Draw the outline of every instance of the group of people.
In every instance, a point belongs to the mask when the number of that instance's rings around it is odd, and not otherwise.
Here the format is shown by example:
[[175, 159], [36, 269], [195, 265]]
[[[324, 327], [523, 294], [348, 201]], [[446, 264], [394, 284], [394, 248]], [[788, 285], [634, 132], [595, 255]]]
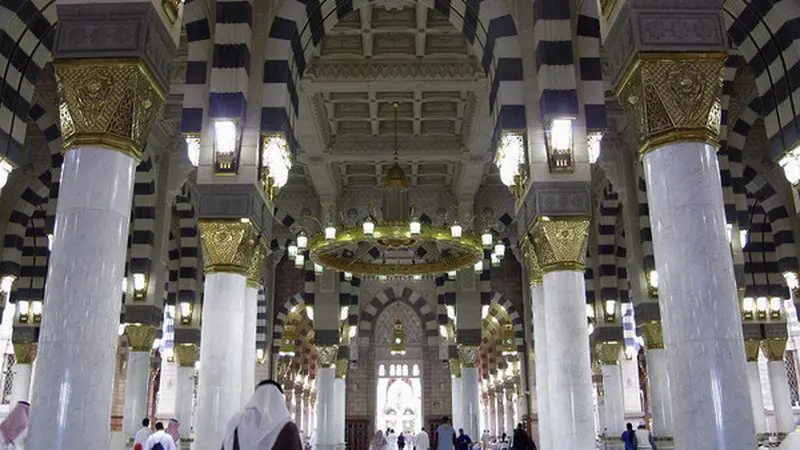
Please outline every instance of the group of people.
[[142, 422], [142, 427], [135, 433], [133, 441], [133, 450], [177, 450], [180, 446], [179, 422], [174, 419], [170, 419], [167, 427], [165, 430], [163, 422], [156, 422], [155, 427], [155, 433], [150, 429], [150, 420], [146, 417]]
[[626, 423], [626, 430], [622, 433], [621, 438], [625, 446], [625, 450], [656, 450], [655, 440], [652, 434], [646, 427], [645, 423], [641, 422], [636, 430], [633, 429], [633, 425], [630, 423]]
[[[402, 432], [398, 437], [390, 427], [385, 434], [382, 430], [378, 430], [370, 443], [369, 450], [405, 450], [407, 444], [411, 450], [430, 450], [430, 439], [424, 428], [417, 434], [407, 438]], [[435, 450], [472, 450], [475, 445], [469, 436], [465, 434], [463, 429], [459, 429], [457, 434], [446, 416], [435, 431]], [[513, 450], [536, 450], [535, 444], [520, 423], [514, 433], [513, 440], [509, 448]], [[488, 432], [483, 434], [483, 442], [478, 446], [485, 450], [489, 448]], [[502, 441], [507, 442], [505, 433]]]

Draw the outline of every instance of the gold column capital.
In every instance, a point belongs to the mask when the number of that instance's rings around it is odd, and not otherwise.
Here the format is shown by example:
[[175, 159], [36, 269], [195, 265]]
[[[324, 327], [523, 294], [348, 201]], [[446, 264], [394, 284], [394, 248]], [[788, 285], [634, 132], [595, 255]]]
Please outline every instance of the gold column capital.
[[206, 220], [200, 219], [199, 226], [201, 235], [205, 268], [206, 272], [211, 273], [220, 272], [235, 273], [247, 276], [251, 264], [259, 242], [258, 232], [251, 223], [238, 220]]
[[335, 363], [338, 354], [339, 346], [337, 345], [316, 345], [317, 359], [321, 368], [329, 368]]
[[758, 356], [761, 342], [757, 339], [745, 339], [744, 344], [747, 362], [754, 362], [758, 360]]
[[539, 218], [533, 228], [532, 233], [532, 243], [540, 266], [543, 273], [558, 271], [583, 271], [585, 267], [585, 257], [588, 239], [589, 219], [584, 217], [574, 218]]
[[152, 345], [157, 335], [157, 329], [150, 325], [144, 324], [128, 324], [125, 329], [125, 333], [128, 339], [131, 350], [137, 352], [150, 352], [152, 348]]
[[595, 346], [597, 357], [601, 364], [606, 365], [615, 365], [619, 364], [620, 355], [622, 348], [622, 344], [619, 342], [598, 342]]
[[461, 377], [461, 363], [459, 359], [457, 358], [453, 358], [449, 360], [449, 366], [451, 373], [452, 376], [457, 378]]
[[340, 379], [345, 379], [347, 374], [348, 367], [348, 363], [349, 363], [347, 359], [339, 359], [336, 364], [335, 378]]
[[196, 344], [179, 344], [175, 346], [175, 354], [180, 367], [194, 367], [195, 363], [198, 361], [200, 353], [199, 346]]
[[478, 357], [478, 346], [464, 345], [459, 345], [457, 348], [460, 362], [463, 368], [475, 368], [477, 363]]
[[542, 270], [533, 244], [529, 236], [526, 236], [522, 243], [522, 254], [525, 267], [528, 272], [530, 281], [532, 285], [536, 286], [542, 284]]
[[761, 341], [761, 346], [762, 350], [769, 361], [782, 361], [786, 347], [787, 339], [783, 337], [779, 338], [773, 338], [765, 339]]
[[266, 250], [262, 244], [258, 244], [252, 253], [252, 255], [247, 270], [247, 286], [253, 288], [257, 288], [261, 280], [261, 271], [266, 255]]
[[144, 146], [153, 125], [163, 111], [166, 94], [143, 61], [136, 58], [124, 59], [91, 59], [57, 60], [53, 63], [58, 87], [60, 124], [63, 138], [63, 147], [65, 151], [78, 147], [99, 147], [119, 151], [140, 161]]
[[14, 349], [15, 361], [16, 364], [25, 364], [29, 365], [33, 363], [37, 355], [38, 348], [37, 343], [31, 342], [14, 342], [13, 345]]
[[705, 142], [718, 147], [721, 111], [720, 100], [726, 52], [700, 53], [673, 53], [639, 52], [633, 60], [616, 88], [615, 94], [622, 108], [634, 126], [640, 146], [639, 153], [640, 157], [657, 148], [675, 142]]
[[640, 330], [645, 342], [646, 349], [650, 350], [661, 349], [665, 348], [664, 342], [662, 322], [655, 320], [653, 321], [646, 322], [640, 325]]

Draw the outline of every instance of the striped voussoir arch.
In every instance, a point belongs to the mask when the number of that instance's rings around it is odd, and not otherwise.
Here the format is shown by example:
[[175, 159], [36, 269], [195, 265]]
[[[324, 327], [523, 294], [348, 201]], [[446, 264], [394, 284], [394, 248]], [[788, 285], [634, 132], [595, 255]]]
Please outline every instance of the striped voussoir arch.
[[744, 177], [744, 150], [749, 132], [760, 116], [760, 100], [756, 98], [749, 102], [739, 113], [734, 124], [728, 129], [726, 145], [733, 184], [734, 202], [736, 210], [736, 221], [742, 229], [749, 229], [750, 213], [747, 201], [747, 189]]
[[216, 22], [214, 26], [213, 57], [210, 71], [208, 117], [212, 119], [232, 119], [240, 121], [240, 127], [246, 119], [248, 86], [251, 57], [250, 50], [252, 35], [252, 0], [217, 0], [216, 5]]
[[57, 19], [55, 2], [43, 3], [23, 0], [18, 2], [3, 2], [0, 6], [0, 80], [0, 150], [12, 160], [20, 161], [27, 129], [27, 121], [33, 101], [33, 94], [41, 72], [51, 60]]
[[212, 57], [212, 39], [210, 23], [208, 19], [207, 2], [199, 0], [185, 0], [183, 11], [183, 17], [187, 38], [187, 62], [185, 74], [183, 104], [181, 124], [181, 131], [186, 134], [194, 134], [199, 135], [202, 131], [203, 121], [209, 93], [208, 83], [210, 66], [209, 62]]
[[[300, 104], [298, 86], [311, 60], [314, 51], [333, 27], [345, 16], [370, 4], [371, 0], [284, 0], [270, 28], [263, 73], [264, 95], [262, 102], [261, 132], [283, 131], [293, 141], [293, 124], [299, 113]], [[496, 121], [495, 134], [504, 129], [525, 129], [525, 111], [523, 103], [523, 76], [521, 47], [513, 18], [502, 0], [421, 0], [417, 2], [446, 16], [456, 29], [460, 30], [480, 61], [489, 79], [489, 95], [490, 109]]]
[[178, 248], [177, 299], [178, 303], [188, 303], [194, 306], [200, 302], [203, 285], [203, 271], [201, 265], [201, 251], [197, 212], [194, 195], [187, 183], [183, 185], [180, 193], [175, 198], [175, 211], [178, 221]]
[[264, 286], [260, 286], [257, 293], [257, 306], [256, 329], [256, 349], [260, 349], [263, 350], [266, 356], [267, 342], [268, 312], [267, 291]]
[[522, 315], [518, 311], [511, 300], [498, 292], [493, 292], [492, 294], [491, 303], [495, 304], [506, 312], [510, 318], [514, 332], [515, 340], [515, 347], [517, 352], [525, 353], [524, 327]]
[[749, 1], [745, 0], [725, 0], [723, 7], [723, 17], [731, 43], [747, 62], [755, 75], [755, 82], [761, 101], [767, 136], [770, 140], [770, 154], [775, 159], [791, 148], [800, 137], [800, 111], [798, 103], [798, 89], [800, 85], [800, 53], [797, 42], [800, 38], [795, 31], [797, 21], [800, 17], [800, 5], [794, 0]]
[[130, 273], [141, 273], [149, 275], [151, 273], [153, 254], [156, 232], [156, 205], [157, 201], [156, 190], [156, 173], [151, 152], [146, 148], [142, 159], [135, 169], [135, 176], [131, 217], [128, 261], [130, 262]]
[[297, 293], [286, 300], [281, 306], [276, 309], [273, 328], [273, 354], [277, 354], [280, 348], [286, 320], [289, 313], [291, 311], [298, 306], [304, 304], [304, 301], [302, 293]]
[[428, 346], [434, 347], [439, 345], [440, 335], [438, 329], [436, 312], [429, 306], [425, 298], [421, 295], [409, 288], [404, 288], [398, 297], [394, 288], [389, 287], [375, 296], [363, 309], [359, 326], [360, 345], [364, 346], [368, 346], [371, 341], [374, 328], [374, 324], [377, 318], [389, 304], [398, 301], [404, 302], [410, 305], [419, 315], [424, 326], [427, 339]]
[[575, 73], [570, 6], [569, 2], [545, 0], [533, 0], [534, 30], [533, 28], [538, 91], [538, 101], [543, 121], [558, 117], [578, 117], [580, 113]]
[[[771, 234], [777, 265], [777, 269], [780, 273], [788, 271], [798, 271], [798, 266], [794, 235], [792, 228], [789, 211], [785, 206], [776, 190], [763, 175], [759, 174], [755, 169], [746, 165], [743, 170], [743, 176], [742, 180], [748, 193], [748, 201], [751, 219], [749, 230], [748, 245], [755, 244], [759, 235]], [[769, 226], [769, 230], [764, 230], [765, 226]], [[748, 247], [743, 250], [747, 253]], [[761, 214], [765, 217], [757, 217]]]
[[586, 258], [586, 267], [584, 271], [585, 294], [586, 298], [586, 303], [589, 305], [594, 305], [596, 298], [595, 292], [596, 286], [594, 266], [590, 249], [587, 247]]
[[790, 294], [783, 277], [778, 252], [779, 246], [776, 240], [777, 234], [769, 219], [770, 215], [765, 206], [760, 203], [756, 195], [749, 195], [748, 200], [751, 210], [752, 221], [748, 241], [743, 250], [744, 262], [744, 277], [745, 295], [755, 297], [768, 297], [777, 296], [783, 298], [790, 298]]
[[599, 214], [597, 218], [597, 274], [600, 291], [600, 300], [617, 300], [619, 296], [617, 268], [617, 250], [618, 238], [617, 224], [621, 209], [619, 197], [609, 182], [602, 190], [602, 196], [599, 203]]
[[[167, 282], [165, 304], [170, 305], [177, 305], [178, 291], [178, 285], [180, 266], [180, 250], [177, 235], [179, 233], [179, 229], [170, 230], [168, 240], [168, 262], [167, 266], [168, 272], [168, 277]], [[174, 209], [172, 214], [175, 214]]]
[[736, 178], [733, 167], [730, 146], [728, 142], [732, 129], [729, 125], [729, 119], [731, 96], [733, 92], [735, 79], [740, 67], [745, 63], [739, 55], [729, 55], [725, 62], [721, 100], [721, 111], [719, 141], [720, 146], [717, 152], [726, 218], [727, 223], [734, 223], [738, 220], [736, 204]]
[[34, 210], [26, 227], [23, 246], [20, 273], [12, 288], [9, 298], [11, 303], [15, 303], [20, 300], [35, 301], [44, 301], [44, 296], [46, 276], [50, 252], [48, 246], [48, 231], [46, 227], [46, 215], [47, 199], [44, 199], [44, 203], [40, 205]]
[[578, 63], [580, 76], [581, 98], [584, 109], [584, 114], [587, 136], [594, 134], [601, 133], [605, 130], [607, 117], [600, 50], [601, 35], [597, 1], [583, 1], [576, 22], [576, 47], [578, 55]]
[[618, 222], [621, 225], [617, 228], [616, 249], [616, 269], [618, 297], [618, 301], [622, 303], [630, 301], [630, 297], [629, 293], [630, 289], [630, 282], [628, 277], [627, 258], [626, 236], [622, 220]]
[[643, 270], [648, 271], [656, 270], [652, 238], [651, 222], [649, 216], [649, 206], [647, 196], [647, 187], [643, 172], [643, 166], [640, 162], [635, 164], [638, 188], [637, 191], [637, 196], [639, 223], [639, 231], [642, 249], [642, 258]]

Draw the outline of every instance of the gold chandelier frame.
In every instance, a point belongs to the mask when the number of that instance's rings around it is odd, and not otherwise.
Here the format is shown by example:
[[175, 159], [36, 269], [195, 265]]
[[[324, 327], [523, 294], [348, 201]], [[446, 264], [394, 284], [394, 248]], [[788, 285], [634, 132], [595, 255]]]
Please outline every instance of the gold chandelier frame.
[[[365, 275], [406, 276], [426, 275], [450, 272], [474, 265], [483, 260], [484, 252], [480, 237], [465, 230], [460, 237], [452, 237], [450, 227], [426, 225], [422, 227], [419, 234], [411, 235], [408, 223], [388, 223], [375, 225], [373, 234], [365, 234], [362, 227], [350, 227], [337, 230], [336, 238], [327, 240], [319, 233], [309, 240], [309, 258], [324, 268]], [[339, 256], [339, 251], [350, 245], [367, 242], [378, 248], [405, 248], [418, 245], [423, 242], [433, 242], [442, 244], [453, 250], [454, 256], [437, 259], [433, 261], [407, 264], [372, 262]]]

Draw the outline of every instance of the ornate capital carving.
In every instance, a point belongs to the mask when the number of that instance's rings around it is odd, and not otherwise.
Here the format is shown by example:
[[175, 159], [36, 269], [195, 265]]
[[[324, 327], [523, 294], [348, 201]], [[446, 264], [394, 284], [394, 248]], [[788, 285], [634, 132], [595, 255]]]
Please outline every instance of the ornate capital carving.
[[205, 270], [210, 273], [223, 272], [238, 273], [246, 276], [255, 252], [258, 247], [258, 232], [251, 224], [236, 220], [199, 220], [199, 226], [202, 242]]
[[575, 271], [583, 271], [585, 267], [585, 257], [588, 238], [589, 218], [559, 218], [545, 220], [540, 218], [534, 226], [532, 233], [533, 246], [543, 273], [568, 270]]
[[721, 108], [720, 99], [726, 53], [639, 53], [629, 67], [616, 89], [616, 95], [624, 111], [633, 124], [640, 143], [640, 156], [654, 149], [673, 142], [698, 141], [718, 146]]
[[640, 331], [644, 339], [647, 350], [660, 349], [665, 349], [664, 343], [662, 325], [661, 321], [650, 321], [640, 325]]
[[108, 148], [121, 152], [139, 160], [151, 128], [162, 112], [165, 100], [164, 92], [145, 64], [137, 59], [123, 60], [82, 59], [78, 60], [59, 60], [54, 63], [59, 95], [60, 122], [65, 150], [86, 146]]
[[478, 346], [464, 345], [458, 345], [458, 351], [459, 359], [461, 363], [463, 368], [475, 368], [477, 363], [478, 355]]
[[36, 343], [32, 342], [14, 342], [13, 344], [16, 364], [25, 364], [29, 365], [32, 364], [36, 357], [38, 348]]
[[595, 347], [597, 355], [597, 359], [604, 365], [615, 365], [619, 363], [619, 359], [622, 346], [621, 342], [599, 342]]
[[540, 285], [542, 282], [542, 270], [533, 244], [528, 236], [526, 236], [523, 241], [522, 246], [522, 254], [525, 267], [528, 272], [530, 281], [534, 285]]
[[339, 359], [336, 365], [335, 378], [340, 379], [346, 378], [348, 367], [348, 359]]
[[316, 345], [317, 357], [321, 368], [329, 368], [336, 362], [336, 358], [338, 354], [339, 346], [337, 345], [326, 345], [322, 346]]
[[247, 285], [252, 288], [257, 288], [261, 280], [261, 273], [266, 255], [266, 250], [263, 245], [258, 245], [254, 246], [256, 247], [253, 251], [247, 271]]
[[782, 361], [786, 347], [787, 339], [785, 338], [770, 338], [761, 341], [761, 348], [765, 355], [769, 361]]
[[744, 342], [745, 347], [746, 359], [749, 362], [754, 362], [758, 360], [758, 356], [761, 342], [757, 339], [745, 339]]
[[457, 378], [461, 377], [461, 363], [459, 359], [455, 358], [449, 360], [449, 366], [451, 373], [452, 376]]
[[157, 330], [150, 325], [142, 324], [129, 324], [125, 329], [125, 333], [128, 338], [129, 345], [131, 350], [137, 352], [150, 352], [152, 348], [152, 345], [157, 335]]
[[175, 354], [178, 362], [181, 367], [194, 367], [195, 363], [198, 361], [200, 353], [199, 346], [196, 344], [180, 344], [175, 346]]

